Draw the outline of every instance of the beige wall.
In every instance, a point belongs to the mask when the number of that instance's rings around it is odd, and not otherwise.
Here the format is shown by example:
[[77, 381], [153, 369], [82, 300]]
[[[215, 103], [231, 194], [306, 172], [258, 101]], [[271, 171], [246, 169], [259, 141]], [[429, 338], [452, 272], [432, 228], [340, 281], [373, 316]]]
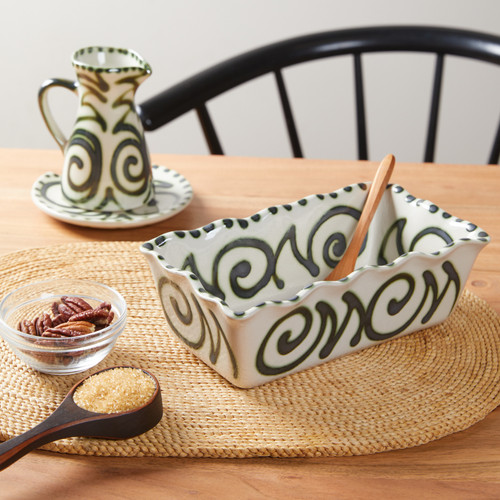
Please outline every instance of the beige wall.
[[[37, 90], [42, 81], [51, 77], [73, 78], [70, 57], [75, 49], [89, 45], [115, 45], [135, 49], [152, 65], [154, 75], [138, 90], [138, 102], [196, 71], [243, 51], [287, 37], [336, 28], [384, 24], [425, 24], [461, 27], [500, 34], [500, 3], [496, 0], [418, 0], [353, 0], [341, 2], [334, 0], [134, 0], [83, 0], [77, 3], [64, 0], [21, 0], [16, 2], [2, 2], [0, 37], [2, 50], [1, 81], [0, 147], [55, 148], [55, 143], [45, 128], [37, 106]], [[366, 80], [373, 85], [368, 94], [368, 108], [371, 113], [369, 142], [371, 157], [377, 159], [393, 151], [400, 160], [420, 160], [423, 150], [423, 129], [426, 125], [431, 62], [428, 56], [418, 56], [414, 61], [400, 56], [394, 64], [385, 55], [372, 57], [366, 64]], [[483, 162], [500, 112], [500, 71], [485, 64], [451, 60], [447, 66], [443, 115], [451, 113], [451, 124], [441, 128], [437, 160], [447, 162]], [[340, 76], [343, 65], [352, 66], [341, 60], [334, 66], [323, 61], [309, 64], [307, 68], [294, 68], [286, 71], [299, 120], [306, 156], [325, 158], [352, 158], [355, 154], [353, 134], [352, 105], [349, 80]], [[253, 86], [248, 85], [214, 101], [210, 107], [215, 117], [220, 119], [219, 128], [226, 153], [241, 155], [289, 156], [289, 149], [280, 127], [281, 113], [272, 103], [274, 89], [264, 77]], [[161, 130], [147, 135], [151, 152], [207, 153], [194, 115], [188, 115]], [[53, 92], [50, 103], [63, 128], [69, 131], [75, 114], [76, 98], [62, 89]], [[421, 71], [425, 76], [424, 83], [408, 96], [408, 90]], [[271, 111], [270, 118], [262, 119], [255, 98]], [[467, 105], [465, 94], [474, 84], [479, 87]], [[319, 101], [317, 95], [328, 92], [328, 103]], [[400, 98], [397, 106], [388, 105], [392, 97]], [[234, 123], [235, 114], [241, 119]]]

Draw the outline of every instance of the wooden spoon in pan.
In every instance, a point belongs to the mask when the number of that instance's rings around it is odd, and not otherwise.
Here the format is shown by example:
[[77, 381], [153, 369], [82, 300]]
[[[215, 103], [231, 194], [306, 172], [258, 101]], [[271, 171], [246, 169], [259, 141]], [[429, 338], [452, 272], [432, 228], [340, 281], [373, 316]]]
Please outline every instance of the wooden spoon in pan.
[[373, 181], [371, 185], [359, 220], [352, 238], [342, 258], [326, 279], [328, 281], [335, 281], [345, 277], [354, 270], [356, 261], [370, 224], [386, 188], [394, 167], [395, 159], [393, 155], [387, 155], [380, 164], [377, 170]]

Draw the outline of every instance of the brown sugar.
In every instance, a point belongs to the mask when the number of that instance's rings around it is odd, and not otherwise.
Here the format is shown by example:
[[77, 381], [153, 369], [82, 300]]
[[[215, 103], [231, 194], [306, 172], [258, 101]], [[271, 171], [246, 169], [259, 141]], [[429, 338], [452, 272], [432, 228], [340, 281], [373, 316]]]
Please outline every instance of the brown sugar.
[[125, 368], [116, 368], [100, 372], [88, 378], [75, 390], [73, 397], [74, 402], [80, 407], [89, 411], [97, 413], [120, 413], [135, 409], [147, 403], [153, 395], [156, 388], [155, 381], [141, 369], [123, 367]]

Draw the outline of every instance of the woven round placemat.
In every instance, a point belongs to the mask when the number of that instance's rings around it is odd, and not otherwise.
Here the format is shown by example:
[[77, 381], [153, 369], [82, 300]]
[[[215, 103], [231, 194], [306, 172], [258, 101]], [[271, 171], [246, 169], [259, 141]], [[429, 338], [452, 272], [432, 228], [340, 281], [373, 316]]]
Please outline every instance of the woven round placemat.
[[0, 440], [8, 439], [25, 431], [44, 419], [56, 408], [72, 385], [85, 376], [104, 367], [124, 364], [147, 368], [159, 378], [164, 403], [164, 417], [154, 429], [133, 439], [116, 441], [81, 438], [68, 438], [43, 446], [48, 450], [73, 454], [111, 456], [206, 457], [306, 457], [368, 454], [420, 445], [466, 428], [481, 420], [500, 403], [500, 318], [486, 303], [468, 291], [464, 292], [453, 314], [442, 324], [324, 364], [253, 389], [236, 389], [184, 348], [168, 331], [148, 266], [136, 242], [109, 242], [72, 244], [21, 251], [0, 258], [0, 281], [3, 293], [26, 283], [56, 276], [94, 279], [117, 288], [126, 299], [129, 309], [128, 323], [113, 352], [94, 370], [73, 376], [50, 376], [33, 371], [15, 357], [4, 342], [0, 341]]

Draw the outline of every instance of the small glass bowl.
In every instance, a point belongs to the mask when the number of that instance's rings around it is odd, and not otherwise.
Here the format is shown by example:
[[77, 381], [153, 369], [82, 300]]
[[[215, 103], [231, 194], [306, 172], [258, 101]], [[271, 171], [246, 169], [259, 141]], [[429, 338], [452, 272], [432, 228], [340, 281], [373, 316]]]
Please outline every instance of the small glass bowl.
[[[93, 281], [70, 279], [56, 279], [28, 284], [11, 292], [0, 302], [0, 335], [19, 358], [33, 369], [52, 375], [68, 375], [82, 372], [95, 366], [111, 352], [117, 339], [125, 327], [127, 316], [127, 307], [124, 298], [115, 290], [108, 286]], [[92, 333], [73, 337], [47, 338], [24, 333], [18, 330], [19, 322], [25, 319], [32, 320], [45, 312], [51, 313], [52, 304], [64, 296], [73, 296], [80, 297], [96, 308], [102, 302], [109, 302], [114, 315], [112, 323], [107, 327]]]

